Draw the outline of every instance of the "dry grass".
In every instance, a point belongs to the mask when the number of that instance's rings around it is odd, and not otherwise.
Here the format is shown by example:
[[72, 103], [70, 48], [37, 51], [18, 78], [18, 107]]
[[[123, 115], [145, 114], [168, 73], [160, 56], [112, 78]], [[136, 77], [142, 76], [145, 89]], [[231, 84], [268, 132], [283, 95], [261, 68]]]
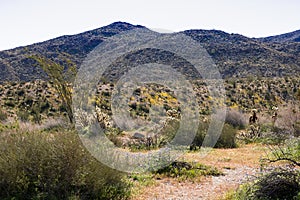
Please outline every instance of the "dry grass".
[[265, 154], [270, 150], [267, 146], [259, 144], [248, 144], [241, 147], [232, 149], [214, 149], [205, 157], [201, 157], [201, 154], [199, 152], [191, 153], [186, 154], [184, 157], [186, 160], [194, 162], [199, 162], [208, 165], [216, 167], [220, 169], [223, 168], [236, 168], [241, 166], [254, 167], [258, 167], [260, 164], [260, 158], [267, 155]]

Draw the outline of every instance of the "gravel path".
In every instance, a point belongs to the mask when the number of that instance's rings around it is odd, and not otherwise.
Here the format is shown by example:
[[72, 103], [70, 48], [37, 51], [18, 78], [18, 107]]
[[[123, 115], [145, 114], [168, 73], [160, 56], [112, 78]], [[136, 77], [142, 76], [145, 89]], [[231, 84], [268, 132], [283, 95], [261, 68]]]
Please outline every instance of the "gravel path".
[[249, 167], [240, 167], [235, 169], [223, 169], [225, 176], [213, 177], [208, 177], [204, 178], [201, 182], [196, 183], [188, 182], [178, 182], [171, 179], [167, 179], [157, 180], [158, 184], [154, 186], [149, 187], [138, 199], [159, 200], [194, 200], [198, 199], [209, 200], [217, 199], [223, 196], [228, 190], [237, 188], [237, 186], [246, 181], [258, 172], [258, 169], [253, 168]]

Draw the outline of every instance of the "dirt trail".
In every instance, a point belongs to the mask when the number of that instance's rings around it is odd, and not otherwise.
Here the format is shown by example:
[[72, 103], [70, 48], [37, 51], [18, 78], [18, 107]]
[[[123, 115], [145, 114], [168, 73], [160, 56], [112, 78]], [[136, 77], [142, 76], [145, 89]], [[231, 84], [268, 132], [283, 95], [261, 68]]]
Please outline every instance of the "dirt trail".
[[201, 182], [197, 183], [187, 182], [177, 182], [171, 179], [167, 179], [159, 180], [157, 185], [146, 189], [142, 195], [137, 198], [138, 199], [161, 200], [196, 200], [200, 199], [207, 200], [211, 200], [218, 199], [224, 195], [228, 190], [237, 188], [239, 184], [240, 184], [252, 177], [258, 170], [253, 168], [247, 167], [240, 167], [242, 168], [235, 169], [223, 170], [224, 176], [204, 178]]
[[177, 180], [169, 178], [165, 178], [161, 180], [156, 180], [156, 185], [145, 188], [138, 197], [133, 198], [137, 200], [146, 200], [144, 199], [153, 200], [194, 200], [198, 199], [209, 200], [219, 199], [226, 194], [226, 192], [232, 189], [236, 189], [240, 184], [252, 178], [259, 172], [260, 166], [259, 160], [265, 153], [267, 149], [266, 147], [257, 145], [247, 145], [243, 147], [235, 149], [220, 149], [214, 150], [207, 158], [200, 158], [197, 153], [187, 154], [184, 159], [195, 162], [199, 162], [208, 165], [214, 166], [220, 169], [224, 174], [224, 176], [212, 177], [205, 177], [199, 182], [178, 182]]

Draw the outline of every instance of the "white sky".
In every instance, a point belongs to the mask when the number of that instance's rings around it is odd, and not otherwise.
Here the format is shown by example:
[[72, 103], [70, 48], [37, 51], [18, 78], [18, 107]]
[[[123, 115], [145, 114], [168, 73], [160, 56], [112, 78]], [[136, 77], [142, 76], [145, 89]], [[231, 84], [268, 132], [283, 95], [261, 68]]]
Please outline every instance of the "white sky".
[[289, 32], [300, 29], [300, 0], [186, 0], [104, 0], [0, 0], [0, 50], [21, 46], [43, 41], [67, 34], [75, 34], [104, 26], [116, 21], [122, 21], [146, 26], [150, 28], [159, 28], [177, 31], [192, 29], [213, 29], [222, 30], [231, 33], [237, 33], [252, 37], [258, 37], [267, 36]]

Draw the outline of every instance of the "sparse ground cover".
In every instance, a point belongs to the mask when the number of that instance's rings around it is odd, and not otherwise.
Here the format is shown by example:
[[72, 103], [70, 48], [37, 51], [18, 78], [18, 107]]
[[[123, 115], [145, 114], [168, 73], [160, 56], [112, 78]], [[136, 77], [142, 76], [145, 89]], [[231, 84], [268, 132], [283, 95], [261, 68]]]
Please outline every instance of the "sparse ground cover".
[[[260, 116], [263, 116], [264, 118], [271, 117], [273, 113], [272, 107], [286, 107], [290, 105], [289, 102], [292, 102], [300, 98], [300, 77], [285, 77], [283, 78], [263, 78], [257, 79], [253, 78], [233, 79], [229, 79], [225, 80], [226, 98], [226, 105], [230, 108], [239, 110], [248, 115], [252, 109], [257, 109]], [[40, 80], [29, 82], [8, 82], [0, 84], [0, 97], [1, 113], [3, 112], [9, 117], [18, 115], [22, 115], [24, 119], [33, 121], [35, 112], [40, 112], [42, 120], [48, 117], [58, 116], [66, 112], [61, 100], [52, 82], [47, 82]], [[129, 102], [130, 111], [132, 116], [146, 116], [149, 109], [150, 104], [156, 105], [161, 105], [168, 110], [178, 110], [178, 105], [173, 93], [166, 88], [156, 85], [152, 85], [147, 87], [137, 89]], [[200, 114], [204, 116], [209, 115], [211, 102], [214, 101], [209, 95], [206, 87], [204, 81], [194, 81], [194, 87], [199, 105]], [[98, 87], [98, 92], [99, 96], [91, 101], [97, 105], [104, 112], [111, 115], [110, 102], [110, 98], [115, 85], [108, 83]]]
[[[107, 176], [111, 171], [93, 161], [88, 155], [84, 154], [89, 161], [89, 165], [78, 161], [79, 157], [68, 155], [69, 151], [73, 151], [74, 143], [80, 145], [71, 131], [67, 131], [68, 123], [66, 111], [51, 84], [43, 81], [37, 81], [29, 83], [12, 83], [0, 85], [0, 129], [2, 142], [8, 141], [3, 146], [2, 150], [10, 153], [11, 158], [4, 153], [0, 167], [3, 179], [0, 186], [7, 192], [0, 195], [8, 198], [19, 195], [23, 195], [22, 191], [37, 198], [43, 198], [49, 195], [55, 196], [59, 193], [72, 198], [83, 199], [91, 195], [104, 199], [223, 199], [238, 199], [238, 195], [248, 195], [243, 189], [252, 184], [256, 180], [264, 180], [265, 167], [266, 163], [262, 161], [275, 149], [290, 139], [297, 138], [300, 134], [299, 103], [296, 99], [300, 97], [299, 86], [299, 79], [291, 78], [280, 78], [276, 80], [261, 79], [256, 81], [246, 79], [237, 81], [227, 80], [225, 85], [228, 94], [226, 103], [229, 108], [221, 136], [215, 148], [205, 157], [200, 149], [209, 124], [210, 104], [211, 100], [203, 85], [197, 88], [197, 97], [200, 103], [200, 124], [195, 140], [191, 146], [186, 148], [191, 150], [169, 166], [159, 171], [142, 174], [120, 174], [112, 179]], [[91, 100], [100, 110], [102, 117], [98, 115], [98, 119], [108, 131], [109, 139], [127, 151], [146, 151], [159, 148], [173, 138], [178, 125], [180, 106], [171, 91], [158, 85], [154, 85], [142, 88], [138, 88], [130, 99], [129, 105], [131, 116], [139, 120], [149, 120], [149, 110], [153, 105], [162, 106], [169, 119], [161, 133], [162, 137], [148, 144], [145, 136], [150, 130], [138, 134], [144, 136], [131, 143], [133, 138], [127, 133], [122, 131], [110, 124], [111, 112], [109, 99], [113, 88], [113, 84], [107, 84], [98, 88], [99, 97]], [[68, 165], [75, 174], [71, 181], [62, 175], [67, 169], [63, 162], [56, 171], [51, 171], [52, 166], [57, 166], [56, 162], [66, 158], [63, 153], [59, 159], [51, 153], [65, 151], [74, 165]], [[256, 110], [259, 120], [253, 124], [248, 124], [248, 119], [254, 109]], [[59, 192], [60, 186], [57, 181], [66, 182], [66, 194]], [[290, 162], [282, 161], [267, 166], [278, 167], [283, 167]], [[27, 170], [28, 166], [38, 173], [33, 177]], [[90, 172], [95, 172], [102, 180], [92, 176]], [[40, 153], [36, 156], [30, 149], [34, 149]], [[38, 163], [41, 167], [41, 171], [33, 166]], [[257, 94], [272, 93], [272, 97]], [[294, 177], [293, 173], [288, 172], [287, 178]], [[29, 152], [29, 154], [17, 154], [22, 151]], [[272, 175], [278, 173], [282, 171], [275, 171]], [[92, 186], [93, 190], [85, 189]], [[295, 157], [297, 163], [300, 157]], [[88, 174], [81, 169], [87, 169]], [[108, 171], [103, 175], [103, 169]], [[73, 141], [72, 145], [68, 144]]]

